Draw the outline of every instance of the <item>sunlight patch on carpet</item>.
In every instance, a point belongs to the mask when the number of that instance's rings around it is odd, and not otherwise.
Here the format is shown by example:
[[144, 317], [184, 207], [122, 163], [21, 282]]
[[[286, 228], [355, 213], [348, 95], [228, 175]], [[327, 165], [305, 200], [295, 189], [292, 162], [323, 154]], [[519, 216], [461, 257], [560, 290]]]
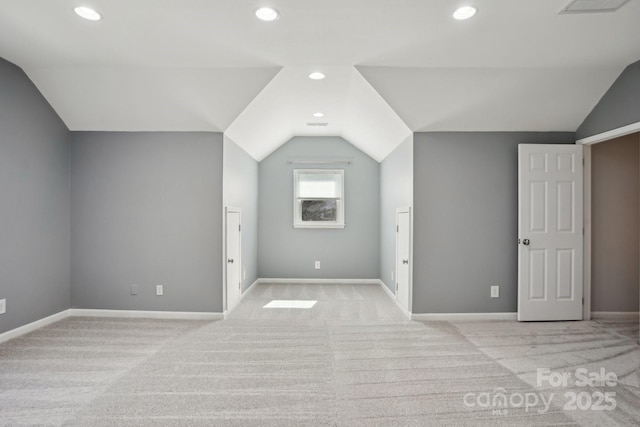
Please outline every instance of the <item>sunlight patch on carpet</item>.
[[313, 307], [317, 302], [317, 300], [273, 300], [266, 305], [262, 308], [301, 308], [308, 309]]

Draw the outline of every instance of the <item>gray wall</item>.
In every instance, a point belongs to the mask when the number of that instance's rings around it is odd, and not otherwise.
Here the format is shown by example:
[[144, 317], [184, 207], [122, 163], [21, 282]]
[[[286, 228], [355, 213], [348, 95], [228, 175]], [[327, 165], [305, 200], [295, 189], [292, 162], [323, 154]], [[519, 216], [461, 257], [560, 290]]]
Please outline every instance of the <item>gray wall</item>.
[[633, 123], [640, 122], [640, 60], [628, 66], [621, 74], [605, 94], [580, 126], [576, 132], [576, 138], [580, 139], [624, 126]]
[[639, 249], [638, 221], [639, 215], [639, 133], [594, 145], [592, 149], [592, 311], [638, 312], [638, 293], [639, 273], [638, 269]]
[[[223, 151], [222, 133], [161, 133], [73, 132], [71, 147], [72, 194], [71, 207], [72, 230], [71, 247], [72, 306], [76, 308], [222, 312], [222, 165]], [[155, 285], [164, 285], [164, 296], [155, 296]], [[138, 284], [139, 295], [130, 295], [130, 284]]]
[[395, 282], [396, 274], [395, 270], [396, 230], [396, 208], [413, 206], [413, 134], [380, 163], [380, 190], [381, 194], [380, 215], [380, 277], [388, 288], [395, 294]]
[[[258, 273], [260, 278], [318, 278], [379, 279], [379, 258], [380, 202], [379, 163], [365, 154], [340, 137], [295, 137], [262, 161], [259, 166], [259, 252]], [[287, 162], [293, 158], [352, 158], [354, 164], [322, 166], [328, 169], [345, 169], [345, 217], [346, 225], [344, 229], [293, 229], [293, 169], [314, 168], [307, 165], [292, 165]], [[315, 270], [313, 263], [317, 260], [321, 261], [321, 270]]]
[[0, 333], [16, 328], [67, 309], [70, 305], [69, 250], [69, 181], [68, 148], [69, 132], [64, 124], [21, 69], [0, 58], [0, 299], [7, 298], [7, 313], [0, 316]]
[[[515, 312], [517, 307], [517, 144], [522, 143], [574, 143], [574, 133], [478, 132], [464, 133], [414, 133], [414, 252], [413, 313], [454, 313]], [[500, 285], [500, 298], [490, 299], [491, 285]]]
[[248, 288], [258, 277], [258, 162], [254, 159], [229, 138], [225, 136], [224, 140], [223, 191], [223, 202], [225, 206], [241, 208], [242, 212], [242, 240], [241, 244], [242, 254], [242, 290]]

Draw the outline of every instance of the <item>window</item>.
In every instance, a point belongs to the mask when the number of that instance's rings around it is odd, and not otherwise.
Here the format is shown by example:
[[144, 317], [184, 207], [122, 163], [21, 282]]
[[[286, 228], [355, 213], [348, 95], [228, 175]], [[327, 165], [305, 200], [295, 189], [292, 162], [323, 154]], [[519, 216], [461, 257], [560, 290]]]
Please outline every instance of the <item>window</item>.
[[325, 170], [321, 169], [307, 170], [296, 169], [293, 171], [294, 181], [294, 227], [299, 228], [344, 228], [344, 170]]

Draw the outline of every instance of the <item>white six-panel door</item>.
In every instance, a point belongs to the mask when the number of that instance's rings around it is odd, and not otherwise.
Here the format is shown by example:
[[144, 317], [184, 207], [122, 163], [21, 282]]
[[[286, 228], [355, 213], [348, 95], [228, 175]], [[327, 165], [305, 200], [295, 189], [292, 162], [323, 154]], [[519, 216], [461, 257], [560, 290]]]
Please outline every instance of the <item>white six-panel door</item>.
[[519, 151], [518, 292], [518, 321], [565, 320], [581, 320], [583, 315], [582, 301], [583, 297], [583, 157], [582, 146], [575, 145], [519, 144]]

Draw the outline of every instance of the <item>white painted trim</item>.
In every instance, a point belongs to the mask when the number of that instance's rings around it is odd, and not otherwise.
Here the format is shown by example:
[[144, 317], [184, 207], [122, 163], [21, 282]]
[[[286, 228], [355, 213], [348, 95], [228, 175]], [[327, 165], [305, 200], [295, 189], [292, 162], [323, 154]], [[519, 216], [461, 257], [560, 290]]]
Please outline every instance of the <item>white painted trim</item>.
[[240, 301], [256, 286], [260, 283], [260, 279], [256, 279], [247, 289], [242, 292]]
[[586, 145], [594, 144], [606, 141], [612, 139], [630, 134], [635, 132], [640, 131], [640, 122], [636, 122], [625, 126], [608, 131], [578, 140], [576, 142], [577, 144]]
[[260, 278], [256, 281], [260, 284], [379, 284], [380, 280], [378, 279], [327, 279], [305, 278]]
[[16, 338], [69, 317], [92, 317], [115, 318], [138, 318], [161, 319], [204, 320], [221, 320], [225, 317], [222, 313], [208, 312], [186, 312], [152, 311], [120, 310], [85, 309], [69, 309], [0, 334], [0, 343]]
[[164, 311], [150, 311], [128, 310], [87, 309], [69, 309], [70, 316], [77, 317], [92, 317], [115, 318], [136, 318], [159, 319], [203, 320], [220, 320], [224, 319], [223, 313], [209, 312], [186, 312]]
[[[241, 291], [240, 299], [237, 304], [236, 307], [237, 308], [243, 300], [248, 293], [259, 283], [259, 279], [258, 279], [252, 283], [247, 289], [242, 292]], [[228, 310], [225, 310], [223, 314], [225, 320], [226, 319], [227, 319], [230, 313]]]
[[622, 320], [637, 321], [640, 317], [640, 312], [599, 312], [595, 311], [591, 313], [592, 319], [611, 320]]
[[[345, 215], [345, 193], [344, 189], [345, 169], [293, 169], [293, 228], [315, 228], [338, 229], [342, 229], [346, 226]], [[337, 198], [337, 212], [336, 221], [312, 221], [304, 222], [302, 219], [301, 199], [305, 199], [299, 196], [298, 188], [299, 186], [300, 176], [306, 174], [319, 174], [317, 173], [332, 174], [340, 176], [341, 193], [339, 198]]]
[[583, 182], [583, 225], [584, 229], [583, 242], [583, 320], [591, 320], [591, 283], [592, 249], [592, 146], [585, 146], [583, 150], [584, 157]]
[[382, 288], [388, 295], [391, 298], [395, 301], [397, 301], [396, 297], [393, 293], [380, 278], [378, 282]]
[[382, 288], [388, 295], [393, 301], [396, 305], [405, 315], [408, 319], [411, 319], [411, 313], [409, 312], [401, 305], [396, 297], [383, 281], [379, 279], [378, 282]]
[[471, 320], [475, 321], [482, 320], [494, 320], [517, 321], [517, 313], [504, 312], [506, 313], [429, 313], [417, 314], [415, 313], [411, 315], [411, 319], [417, 321], [467, 321]]
[[65, 310], [55, 314], [11, 330], [5, 332], [0, 335], [0, 343], [2, 343], [26, 334], [64, 319], [70, 316], [70, 310]]

